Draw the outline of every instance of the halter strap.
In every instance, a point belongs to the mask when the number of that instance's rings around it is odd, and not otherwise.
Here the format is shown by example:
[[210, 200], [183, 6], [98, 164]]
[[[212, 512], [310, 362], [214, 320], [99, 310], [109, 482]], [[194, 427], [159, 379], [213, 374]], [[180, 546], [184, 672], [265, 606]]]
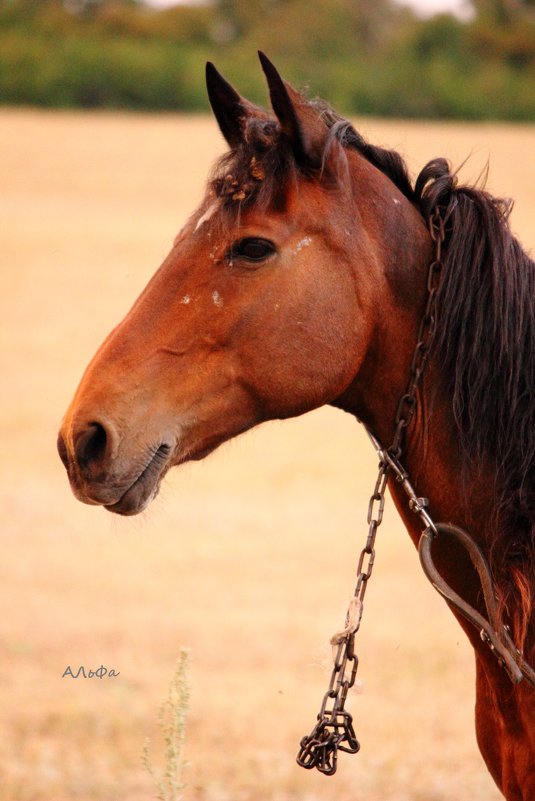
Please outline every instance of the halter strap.
[[[521, 652], [517, 649], [508, 632], [508, 628], [500, 623], [496, 598], [490, 568], [486, 559], [477, 543], [463, 529], [450, 524], [438, 523], [424, 531], [421, 536], [418, 548], [421, 564], [425, 574], [435, 588], [455, 610], [461, 614], [480, 631], [481, 638], [489, 647], [506, 670], [512, 682], [518, 685], [524, 678], [535, 687], [535, 672], [524, 659]], [[434, 562], [432, 552], [432, 544], [440, 535], [453, 538], [462, 545], [467, 552], [473, 565], [477, 571], [481, 584], [487, 619], [452, 589], [439, 572]]]
[[[428, 500], [417, 496], [406, 471], [395, 456], [388, 451], [383, 450], [376, 438], [369, 434], [370, 438], [380, 457], [386, 461], [398, 482], [408, 496], [410, 509], [419, 516], [423, 524], [423, 530], [418, 547], [421, 564], [425, 574], [439, 593], [460, 613], [480, 631], [481, 638], [489, 647], [506, 670], [512, 682], [517, 685], [524, 678], [535, 687], [535, 671], [524, 659], [512, 640], [507, 627], [500, 623], [495, 590], [490, 567], [487, 560], [479, 546], [467, 531], [457, 526], [450, 524], [434, 522], [428, 510]], [[480, 579], [487, 619], [452, 589], [438, 570], [434, 562], [431, 548], [432, 544], [441, 534], [452, 537], [464, 547]]]

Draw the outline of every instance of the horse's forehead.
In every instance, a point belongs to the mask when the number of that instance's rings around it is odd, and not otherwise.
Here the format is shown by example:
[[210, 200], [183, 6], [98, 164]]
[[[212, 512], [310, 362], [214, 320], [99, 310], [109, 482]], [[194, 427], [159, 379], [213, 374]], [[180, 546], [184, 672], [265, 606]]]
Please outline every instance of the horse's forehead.
[[244, 231], [251, 230], [271, 232], [275, 234], [276, 229], [284, 228], [287, 234], [291, 229], [306, 232], [310, 229], [326, 228], [335, 223], [332, 206], [333, 200], [331, 193], [322, 188], [319, 181], [308, 180], [304, 177], [295, 181], [288, 181], [284, 193], [284, 200], [281, 206], [273, 202], [265, 205], [253, 197], [249, 203], [242, 203], [240, 196], [233, 199], [226, 196], [219, 196], [213, 189], [209, 190], [199, 207], [173, 241], [175, 246], [187, 239], [192, 241], [213, 240], [213, 233], [217, 233], [218, 239], [225, 236], [233, 237]]

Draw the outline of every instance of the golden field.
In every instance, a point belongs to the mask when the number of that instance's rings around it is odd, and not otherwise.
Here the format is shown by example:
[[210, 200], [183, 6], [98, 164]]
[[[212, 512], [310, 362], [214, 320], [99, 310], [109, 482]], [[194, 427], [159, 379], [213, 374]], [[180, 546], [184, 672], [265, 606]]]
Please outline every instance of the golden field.
[[[122, 317], [165, 255], [175, 234], [201, 197], [208, 169], [223, 147], [215, 122], [207, 117], [65, 113], [0, 110], [2, 176], [0, 246], [2, 257], [1, 557], [0, 686], [0, 801], [148, 801], [155, 798], [155, 784], [140, 761], [145, 737], [157, 735], [157, 709], [166, 692], [181, 645], [191, 649], [192, 696], [188, 720], [185, 801], [496, 801], [500, 798], [479, 755], [473, 730], [474, 675], [472, 654], [457, 624], [420, 572], [416, 555], [390, 504], [378, 540], [378, 554], [357, 646], [362, 693], [348, 697], [362, 751], [356, 756], [341, 755], [337, 775], [327, 779], [294, 764], [300, 738], [311, 729], [329, 678], [329, 636], [341, 627], [354, 582], [356, 559], [366, 533], [365, 518], [376, 462], [365, 435], [348, 415], [326, 408], [286, 423], [271, 423], [227, 445], [205, 461], [170, 473], [155, 504], [141, 518], [121, 519], [74, 501], [55, 449], [56, 431], [85, 365], [110, 328]], [[516, 199], [513, 227], [527, 247], [535, 246], [535, 195], [534, 126], [434, 124], [365, 121], [360, 127], [371, 141], [401, 150], [415, 173], [429, 158], [444, 154], [456, 165], [470, 155], [462, 175], [475, 179], [490, 159], [489, 190]], [[67, 666], [120, 670], [112, 679], [61, 678]]]

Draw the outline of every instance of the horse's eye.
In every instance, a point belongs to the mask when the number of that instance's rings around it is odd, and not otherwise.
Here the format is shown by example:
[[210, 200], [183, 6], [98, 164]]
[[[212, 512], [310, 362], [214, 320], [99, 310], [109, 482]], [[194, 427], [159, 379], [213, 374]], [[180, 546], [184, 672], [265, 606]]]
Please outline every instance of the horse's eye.
[[252, 262], [259, 262], [263, 261], [276, 252], [276, 249], [272, 242], [261, 238], [248, 237], [237, 242], [232, 247], [229, 254], [230, 260], [235, 259], [243, 259]]

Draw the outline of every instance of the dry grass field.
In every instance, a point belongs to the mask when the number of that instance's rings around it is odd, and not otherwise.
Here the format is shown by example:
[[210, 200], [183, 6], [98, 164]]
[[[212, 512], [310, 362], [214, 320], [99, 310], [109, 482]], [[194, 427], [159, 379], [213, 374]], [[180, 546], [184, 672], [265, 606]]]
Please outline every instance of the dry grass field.
[[[59, 113], [0, 110], [1, 184], [1, 438], [0, 801], [148, 801], [155, 798], [155, 784], [140, 762], [145, 737], [157, 735], [157, 708], [164, 697], [181, 645], [191, 649], [192, 697], [188, 721], [185, 801], [497, 801], [499, 796], [480, 758], [473, 733], [473, 658], [460, 630], [420, 573], [415, 553], [390, 504], [379, 536], [377, 563], [358, 643], [363, 692], [348, 699], [362, 748], [358, 756], [341, 755], [337, 776], [329, 779], [295, 766], [299, 738], [311, 729], [329, 675], [328, 637], [340, 627], [354, 583], [355, 560], [365, 532], [364, 518], [376, 461], [365, 437], [351, 418], [330, 408], [293, 421], [269, 424], [224, 447], [204, 462], [171, 472], [156, 503], [140, 519], [121, 519], [74, 501], [55, 450], [56, 431], [83, 369], [107, 331], [125, 313], [165, 254], [180, 226], [200, 198], [207, 170], [223, 147], [214, 120], [202, 117]], [[366, 122], [360, 127], [372, 141], [400, 149], [415, 172], [430, 156], [447, 155], [456, 164], [472, 155], [462, 174], [475, 179], [489, 158], [491, 192], [516, 198], [513, 226], [527, 247], [535, 247], [535, 196], [534, 127]], [[96, 668], [102, 664], [121, 673], [113, 679], [61, 678], [66, 666]]]

